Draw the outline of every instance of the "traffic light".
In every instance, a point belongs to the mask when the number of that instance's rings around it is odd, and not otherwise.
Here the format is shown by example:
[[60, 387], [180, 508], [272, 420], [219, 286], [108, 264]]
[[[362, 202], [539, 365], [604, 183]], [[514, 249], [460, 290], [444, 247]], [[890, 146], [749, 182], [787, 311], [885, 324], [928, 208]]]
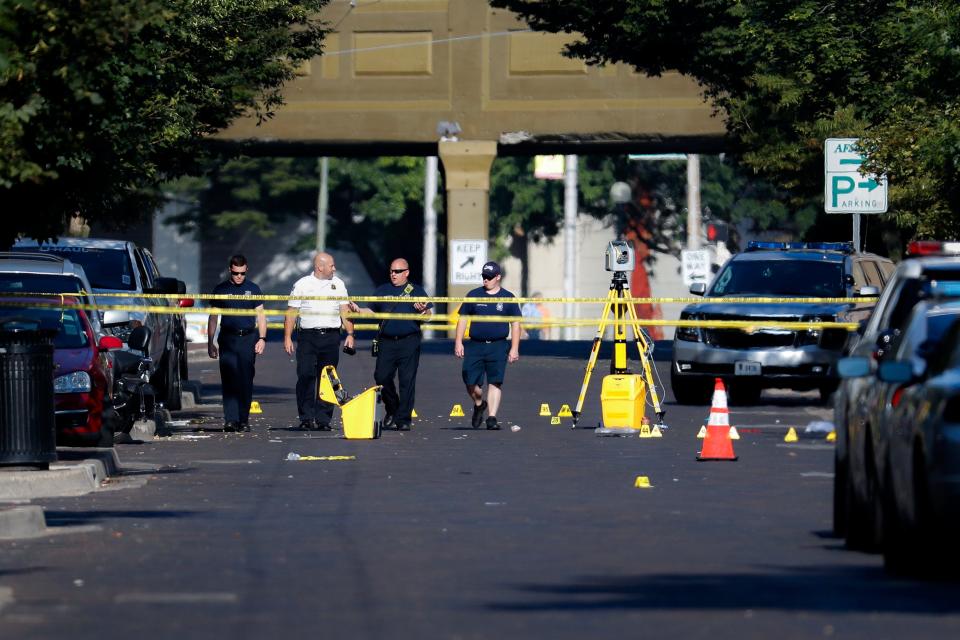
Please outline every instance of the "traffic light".
[[706, 236], [708, 241], [712, 243], [726, 242], [729, 238], [729, 225], [724, 222], [709, 222], [706, 226]]

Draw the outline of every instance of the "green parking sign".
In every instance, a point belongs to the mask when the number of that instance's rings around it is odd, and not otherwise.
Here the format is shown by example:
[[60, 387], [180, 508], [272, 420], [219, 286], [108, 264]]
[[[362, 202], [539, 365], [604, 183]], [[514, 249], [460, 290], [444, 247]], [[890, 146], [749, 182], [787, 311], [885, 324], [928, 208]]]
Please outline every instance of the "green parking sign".
[[826, 213], [883, 213], [887, 211], [888, 205], [886, 180], [882, 177], [861, 175], [859, 168], [866, 158], [859, 149], [857, 138], [830, 138], [825, 141], [824, 149], [825, 163], [825, 199], [824, 208]]

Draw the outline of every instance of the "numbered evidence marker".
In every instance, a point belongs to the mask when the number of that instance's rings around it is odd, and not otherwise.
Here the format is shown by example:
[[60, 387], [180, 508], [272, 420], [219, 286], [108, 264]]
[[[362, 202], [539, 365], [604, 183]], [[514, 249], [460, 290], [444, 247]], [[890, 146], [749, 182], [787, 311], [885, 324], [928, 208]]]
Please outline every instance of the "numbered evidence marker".
[[545, 403], [540, 405], [539, 415], [543, 417], [548, 417], [552, 415], [552, 413], [548, 404]]

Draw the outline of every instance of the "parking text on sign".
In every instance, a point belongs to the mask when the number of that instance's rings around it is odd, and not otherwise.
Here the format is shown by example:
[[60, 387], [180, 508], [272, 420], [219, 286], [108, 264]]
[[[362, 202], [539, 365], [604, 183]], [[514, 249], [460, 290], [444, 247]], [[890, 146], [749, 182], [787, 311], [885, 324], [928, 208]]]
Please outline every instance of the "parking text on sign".
[[883, 177], [861, 175], [859, 167], [867, 160], [858, 147], [859, 140], [855, 138], [832, 138], [826, 140], [824, 148], [825, 166], [825, 195], [824, 210], [828, 213], [882, 213], [887, 211], [887, 186]]

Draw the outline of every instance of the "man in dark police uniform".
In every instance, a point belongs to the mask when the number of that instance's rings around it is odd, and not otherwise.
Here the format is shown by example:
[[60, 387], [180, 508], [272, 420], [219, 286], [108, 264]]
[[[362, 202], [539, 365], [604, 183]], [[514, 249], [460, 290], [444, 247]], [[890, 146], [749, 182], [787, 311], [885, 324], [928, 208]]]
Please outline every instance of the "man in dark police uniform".
[[[463, 381], [474, 405], [471, 423], [474, 428], [478, 428], [484, 420], [484, 413], [488, 412], [485, 428], [493, 430], [500, 428], [496, 417], [501, 400], [501, 390], [507, 362], [513, 363], [519, 359], [520, 325], [521, 310], [518, 304], [509, 300], [515, 299], [514, 294], [501, 287], [501, 267], [493, 261], [484, 264], [481, 271], [483, 286], [472, 290], [466, 296], [470, 298], [484, 298], [483, 301], [465, 303], [461, 306], [455, 341], [455, 356], [464, 359], [462, 370]], [[464, 344], [467, 322], [466, 317], [471, 315], [480, 316], [502, 316], [515, 319], [503, 322], [472, 322], [470, 329], [470, 339]], [[487, 384], [487, 399], [483, 400], [483, 386], [485, 376]]]
[[[414, 320], [389, 319], [381, 322], [376, 338], [377, 359], [374, 376], [376, 384], [382, 385], [382, 397], [386, 414], [383, 426], [394, 425], [397, 430], [409, 430], [411, 424], [415, 398], [415, 385], [421, 350], [421, 322]], [[389, 284], [382, 284], [373, 294], [377, 297], [397, 298], [393, 300], [372, 303], [367, 311], [386, 313], [431, 315], [433, 304], [428, 302], [409, 302], [402, 299], [413, 297], [428, 297], [423, 287], [409, 282], [409, 265], [405, 259], [399, 258], [390, 263]], [[399, 393], [394, 385], [394, 376], [398, 377]]]
[[[256, 315], [224, 315], [220, 323], [219, 348], [214, 343], [219, 316], [214, 308], [208, 319], [208, 354], [210, 358], [219, 359], [222, 387], [225, 432], [249, 431], [249, 413], [252, 399], [256, 355], [262, 354], [265, 348], [267, 328], [262, 301], [246, 299], [214, 299], [212, 306], [221, 309], [257, 310]], [[245, 256], [238, 254], [231, 257], [229, 264], [229, 278], [214, 289], [213, 294], [240, 296], [260, 296], [262, 292], [258, 285], [247, 279], [248, 265]]]

